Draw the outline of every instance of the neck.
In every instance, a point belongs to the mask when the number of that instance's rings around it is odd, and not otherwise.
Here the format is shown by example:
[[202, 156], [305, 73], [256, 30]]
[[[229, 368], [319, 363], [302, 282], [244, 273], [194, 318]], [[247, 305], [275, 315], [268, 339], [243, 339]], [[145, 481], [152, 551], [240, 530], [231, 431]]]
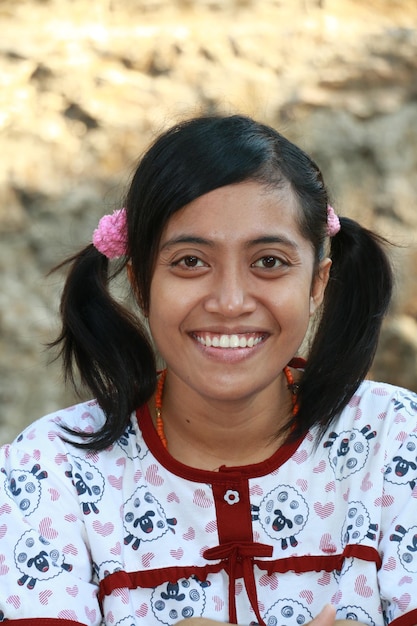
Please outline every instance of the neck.
[[284, 375], [275, 386], [275, 396], [268, 396], [268, 402], [252, 401], [248, 406], [248, 402], [216, 406], [212, 403], [206, 403], [199, 398], [190, 398], [186, 406], [193, 406], [192, 415], [184, 406], [182, 400], [183, 396], [176, 387], [174, 392], [170, 375], [166, 380], [166, 371], [161, 373], [155, 398], [156, 429], [163, 444], [175, 458], [186, 464], [207, 469], [213, 469], [221, 465], [242, 465], [260, 462], [270, 456], [283, 442], [284, 437], [276, 436], [280, 426], [289, 421], [292, 413], [294, 419], [298, 409], [295, 392], [296, 386], [289, 369], [285, 368]]

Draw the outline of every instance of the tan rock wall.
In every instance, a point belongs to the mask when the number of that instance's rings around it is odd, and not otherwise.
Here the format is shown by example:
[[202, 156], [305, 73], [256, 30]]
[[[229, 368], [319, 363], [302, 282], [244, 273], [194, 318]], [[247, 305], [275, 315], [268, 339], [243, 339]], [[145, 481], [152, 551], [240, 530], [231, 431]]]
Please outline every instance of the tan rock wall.
[[393, 252], [398, 276], [396, 296], [381, 342], [373, 375], [417, 390], [417, 207], [417, 6], [414, 0], [174, 0], [97, 0], [4, 0], [0, 5], [0, 278], [0, 441], [6, 441], [36, 417], [74, 401], [71, 392], [64, 392], [57, 364], [46, 368], [47, 356], [41, 346], [52, 339], [57, 328], [57, 301], [62, 277], [44, 277], [52, 265], [88, 241], [100, 215], [118, 206], [138, 155], [158, 131], [186, 115], [215, 110], [248, 113], [277, 127], [312, 153], [322, 167], [338, 211], [360, 220], [400, 244]]

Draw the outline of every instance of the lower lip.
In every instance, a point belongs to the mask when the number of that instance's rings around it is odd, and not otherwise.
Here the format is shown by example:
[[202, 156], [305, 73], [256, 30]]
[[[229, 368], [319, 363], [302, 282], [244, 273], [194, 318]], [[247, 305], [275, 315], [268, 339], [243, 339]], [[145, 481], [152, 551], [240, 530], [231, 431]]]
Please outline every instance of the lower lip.
[[204, 354], [204, 355], [213, 360], [224, 363], [237, 363], [246, 360], [256, 353], [265, 344], [267, 337], [265, 337], [253, 347], [239, 348], [231, 348], [209, 347], [202, 344], [191, 335], [191, 337], [198, 347]]

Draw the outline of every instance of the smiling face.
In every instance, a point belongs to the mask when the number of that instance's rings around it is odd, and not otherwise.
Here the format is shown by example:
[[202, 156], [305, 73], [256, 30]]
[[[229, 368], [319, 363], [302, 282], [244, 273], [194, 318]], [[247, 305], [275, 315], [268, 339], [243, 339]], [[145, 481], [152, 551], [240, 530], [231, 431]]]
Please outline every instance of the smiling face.
[[310, 317], [321, 303], [330, 267], [328, 258], [316, 268], [312, 244], [300, 234], [297, 219], [298, 205], [289, 188], [272, 189], [256, 182], [245, 182], [219, 188], [198, 198], [173, 215], [162, 234], [150, 290], [149, 325], [156, 345], [167, 366], [171, 381], [177, 380], [183, 392], [187, 389], [208, 400], [229, 402], [248, 399], [258, 394], [266, 394], [280, 377], [283, 368], [298, 351], [307, 330]]

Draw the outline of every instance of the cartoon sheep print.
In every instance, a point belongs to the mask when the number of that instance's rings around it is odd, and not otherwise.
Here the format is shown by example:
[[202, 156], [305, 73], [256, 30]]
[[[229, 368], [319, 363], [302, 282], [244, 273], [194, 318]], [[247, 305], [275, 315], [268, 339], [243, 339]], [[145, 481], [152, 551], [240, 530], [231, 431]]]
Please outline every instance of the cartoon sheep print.
[[124, 539], [125, 545], [130, 544], [133, 549], [137, 550], [142, 541], [154, 541], [161, 537], [169, 530], [175, 533], [172, 527], [177, 524], [177, 520], [174, 518], [167, 519], [162, 507], [150, 492], [145, 489], [147, 488], [141, 485], [135, 492], [128, 501], [124, 504], [124, 527], [127, 533]]
[[82, 506], [83, 513], [87, 515], [93, 512], [98, 515], [100, 509], [95, 505], [102, 499], [104, 488], [104, 477], [97, 468], [84, 459], [73, 457], [75, 467], [71, 470], [66, 471], [65, 475], [72, 480], [72, 482], [75, 487]]
[[64, 558], [57, 549], [53, 548], [49, 541], [32, 530], [25, 532], [16, 545], [14, 552], [16, 565], [22, 576], [17, 582], [19, 586], [27, 585], [27, 588], [32, 590], [38, 582], [45, 582], [60, 575], [64, 570], [68, 572], [72, 571], [72, 565], [65, 563]]
[[200, 583], [194, 578], [182, 580], [177, 583], [168, 583], [158, 587], [154, 591], [151, 598], [151, 602], [153, 613], [160, 622], [168, 626], [181, 618], [197, 617], [203, 615], [205, 604], [205, 596], [204, 587], [208, 586], [208, 583]]
[[17, 503], [19, 508], [27, 517], [36, 510], [39, 504], [42, 488], [40, 482], [48, 476], [47, 472], [42, 470], [39, 464], [35, 464], [30, 471], [18, 469], [12, 470], [8, 476], [3, 468], [0, 470], [6, 475], [5, 484], [5, 491], [10, 498], [14, 499]]
[[351, 431], [331, 432], [327, 441], [325, 442], [324, 447], [329, 448], [329, 460], [337, 479], [341, 480], [345, 479], [352, 474], [360, 471], [364, 466], [369, 454], [369, 441], [376, 436], [376, 432], [371, 430], [371, 425], [366, 425], [361, 430], [353, 429]]
[[258, 520], [269, 537], [273, 539], [281, 542], [282, 549], [287, 549], [289, 545], [296, 547], [298, 543], [296, 535], [300, 533], [306, 524], [308, 517], [308, 507], [307, 503], [300, 493], [292, 487], [288, 485], [281, 485], [267, 494], [259, 506], [252, 506], [253, 516], [254, 521]]

